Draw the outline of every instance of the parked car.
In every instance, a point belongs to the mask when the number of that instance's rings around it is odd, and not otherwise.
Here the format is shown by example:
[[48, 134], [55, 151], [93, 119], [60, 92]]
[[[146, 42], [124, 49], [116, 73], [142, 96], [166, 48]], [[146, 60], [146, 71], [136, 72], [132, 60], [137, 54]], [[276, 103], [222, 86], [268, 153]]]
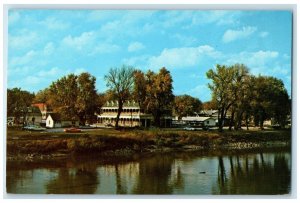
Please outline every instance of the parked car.
[[72, 133], [76, 133], [81, 132], [81, 130], [77, 128], [68, 128], [64, 129], [64, 132]]
[[47, 129], [40, 126], [34, 125], [26, 125], [28, 126], [24, 126], [22, 129], [22, 130], [35, 131], [43, 131]]
[[192, 127], [184, 127], [183, 129], [185, 130], [192, 131], [196, 130], [196, 128]]

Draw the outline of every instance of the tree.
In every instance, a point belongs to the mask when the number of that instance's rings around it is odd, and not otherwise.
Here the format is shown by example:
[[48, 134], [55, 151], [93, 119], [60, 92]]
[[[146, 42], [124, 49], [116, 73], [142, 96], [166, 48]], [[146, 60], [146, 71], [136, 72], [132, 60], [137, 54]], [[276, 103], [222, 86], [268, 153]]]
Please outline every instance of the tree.
[[154, 118], [154, 125], [156, 126], [160, 126], [160, 120], [163, 115], [170, 115], [172, 111], [172, 106], [174, 99], [172, 82], [173, 82], [170, 72], [164, 67], [160, 69], [158, 75], [151, 71], [148, 71], [146, 75], [146, 99], [145, 101], [146, 111], [152, 113], [152, 114]]
[[272, 119], [276, 122], [283, 128], [286, 122], [287, 117], [290, 113], [290, 109], [291, 103], [287, 92], [282, 81], [278, 79], [273, 77], [263, 76], [256, 77], [254, 82], [255, 86], [254, 91], [255, 99], [252, 104], [253, 112], [255, 123], [259, 125], [262, 130], [263, 128], [263, 124], [266, 119]]
[[244, 106], [245, 103], [247, 98], [246, 95], [247, 89], [246, 91], [247, 85], [247, 78], [249, 75], [249, 71], [247, 67], [245, 65], [241, 64], [236, 64], [228, 68], [232, 69], [233, 79], [231, 86], [232, 96], [233, 94], [233, 99], [231, 107], [231, 119], [229, 127], [230, 131], [233, 125], [236, 130], [240, 128], [241, 126], [242, 117], [245, 111]]
[[203, 105], [203, 109], [209, 110], [216, 109], [217, 109], [217, 105], [215, 100], [211, 100], [211, 101], [204, 102]]
[[242, 101], [244, 97], [244, 91], [243, 87], [245, 82], [245, 79], [248, 75], [248, 68], [242, 64], [236, 64], [232, 66], [226, 66], [216, 65], [216, 72], [211, 69], [207, 72], [207, 77], [212, 80], [213, 84], [209, 84], [209, 88], [213, 91], [213, 100], [215, 100], [218, 108], [218, 120], [219, 130], [222, 131], [225, 119], [226, 119], [226, 115], [229, 109], [231, 110], [230, 130], [233, 125], [236, 112], [237, 114], [238, 122], [241, 122], [241, 118], [243, 113], [243, 109], [239, 107], [242, 105]]
[[198, 99], [188, 95], [178, 95], [180, 96], [175, 96], [173, 110], [175, 114], [176, 115], [180, 118], [184, 116], [191, 115], [202, 110], [202, 102]]
[[147, 83], [145, 76], [145, 75], [142, 71], [138, 70], [137, 70], [135, 71], [134, 72], [134, 86], [133, 95], [133, 99], [138, 102], [140, 108], [144, 109], [145, 108], [145, 104], [147, 93], [146, 89]]
[[212, 97], [216, 102], [218, 110], [218, 119], [219, 131], [222, 131], [228, 109], [230, 108], [234, 101], [232, 87], [233, 83], [232, 85], [234, 75], [233, 73], [233, 69], [225, 66], [217, 64], [216, 69], [216, 71], [215, 71], [211, 69], [206, 73], [207, 77], [212, 80], [213, 84], [208, 84], [209, 87], [212, 91], [213, 96]]
[[76, 119], [79, 118], [81, 124], [85, 124], [86, 120], [90, 121], [93, 120], [94, 114], [97, 110], [98, 103], [97, 102], [97, 92], [95, 88], [95, 84], [96, 80], [94, 76], [92, 76], [88, 73], [81, 73], [79, 76], [72, 74], [67, 75], [56, 81], [51, 84], [48, 91], [49, 93], [47, 103], [52, 107], [54, 111], [59, 113], [65, 117], [72, 119]]
[[81, 122], [83, 122], [87, 120], [89, 121], [93, 120], [94, 114], [99, 104], [99, 103], [94, 101], [97, 101], [97, 97], [98, 97], [95, 85], [96, 79], [93, 75], [92, 77], [89, 73], [82, 73], [78, 76], [77, 80], [78, 86], [78, 91], [77, 99], [75, 107], [76, 107], [77, 113]]
[[52, 107], [54, 112], [58, 112], [59, 113], [65, 117], [71, 119], [77, 119], [78, 117], [76, 109], [76, 104], [78, 92], [77, 76], [74, 74], [70, 74], [66, 76], [65, 76], [58, 80], [52, 83], [49, 88], [49, 101], [48, 101]]
[[130, 66], [126, 66], [124, 65], [120, 68], [112, 68], [110, 69], [108, 74], [104, 77], [107, 83], [107, 88], [108, 86], [116, 98], [118, 102], [118, 108], [115, 126], [115, 128], [118, 128], [119, 119], [121, 114], [124, 102], [129, 99], [133, 90], [133, 86], [134, 80], [133, 81], [134, 68]]
[[7, 92], [7, 115], [10, 116], [14, 116], [15, 118], [16, 123], [19, 123], [20, 121], [20, 117], [23, 117], [23, 121], [24, 121], [28, 112], [28, 110], [32, 103], [34, 96], [34, 94], [24, 90], [21, 90], [21, 88], [15, 88], [11, 89], [8, 89]]
[[37, 92], [33, 101], [35, 103], [47, 103], [47, 102], [49, 99], [49, 89], [47, 88], [43, 89], [45, 90], [41, 90]]

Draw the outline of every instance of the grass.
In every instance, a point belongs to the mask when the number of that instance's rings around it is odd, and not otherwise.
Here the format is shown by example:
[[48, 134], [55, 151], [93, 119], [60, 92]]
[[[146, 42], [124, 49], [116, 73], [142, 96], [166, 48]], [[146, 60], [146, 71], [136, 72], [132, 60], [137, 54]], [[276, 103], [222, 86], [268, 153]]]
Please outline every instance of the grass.
[[97, 152], [102, 153], [111, 153], [128, 154], [138, 152], [144, 152], [169, 148], [176, 150], [183, 150], [190, 146], [194, 146], [203, 149], [207, 149], [230, 146], [245, 146], [245, 144], [254, 143], [258, 144], [272, 142], [290, 142], [291, 138], [291, 130], [267, 130], [263, 131], [257, 130], [248, 131], [244, 130], [238, 131], [225, 131], [221, 133], [217, 131], [187, 131], [175, 129], [159, 129], [139, 130], [125, 129], [121, 130], [107, 129], [97, 129], [89, 131], [85, 131], [80, 133], [50, 132], [31, 132], [25, 131], [15, 128], [8, 128], [7, 135], [7, 153], [12, 156], [19, 154], [46, 154], [61, 153], [65, 154], [80, 153], [80, 154]]

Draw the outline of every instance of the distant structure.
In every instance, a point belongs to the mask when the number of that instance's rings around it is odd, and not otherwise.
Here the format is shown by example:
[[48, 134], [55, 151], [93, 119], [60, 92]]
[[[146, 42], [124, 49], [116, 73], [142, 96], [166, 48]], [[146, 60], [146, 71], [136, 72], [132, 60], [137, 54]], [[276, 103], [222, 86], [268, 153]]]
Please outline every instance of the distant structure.
[[37, 124], [39, 125], [42, 121], [42, 115], [39, 109], [40, 108], [38, 108], [34, 106], [30, 106], [32, 107], [28, 107], [26, 116], [24, 120], [25, 125], [33, 124]]
[[188, 116], [186, 117], [182, 117], [182, 121], [186, 124], [190, 126], [201, 127], [215, 127], [217, 123], [216, 119], [212, 117], [208, 117], [192, 116]]
[[[119, 126], [128, 127], [149, 127], [153, 118], [151, 114], [146, 114], [143, 109], [140, 108], [137, 102], [133, 101], [128, 101], [123, 104], [123, 106], [122, 111], [120, 115]], [[101, 108], [100, 114], [98, 115], [97, 116], [97, 126], [115, 126], [118, 108], [118, 102], [116, 101], [107, 101]]]
[[32, 105], [33, 107], [37, 107], [40, 110], [42, 118], [41, 116], [41, 123], [40, 123], [42, 126], [46, 126], [46, 121], [47, 117], [51, 112], [52, 114], [52, 109], [45, 103], [33, 103]]
[[69, 127], [78, 127], [79, 125], [79, 120], [77, 119], [68, 118], [57, 113], [52, 113], [47, 115], [46, 123], [46, 127], [48, 128], [52, 128]]

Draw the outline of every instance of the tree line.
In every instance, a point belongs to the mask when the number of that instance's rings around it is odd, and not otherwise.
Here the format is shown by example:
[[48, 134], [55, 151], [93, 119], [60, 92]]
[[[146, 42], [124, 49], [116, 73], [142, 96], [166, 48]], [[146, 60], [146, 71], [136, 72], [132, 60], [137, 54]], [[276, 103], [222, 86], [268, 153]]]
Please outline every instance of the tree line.
[[291, 115], [291, 101], [282, 80], [269, 76], [260, 76], [262, 75], [255, 76], [250, 74], [248, 68], [242, 64], [236, 64], [231, 66], [217, 65], [215, 70], [211, 69], [206, 73], [207, 77], [213, 82], [208, 85], [212, 92], [212, 100], [215, 104], [218, 111], [218, 120], [219, 130], [222, 131], [227, 114], [230, 112], [229, 130], [230, 128], [240, 129], [243, 121], [248, 128], [250, 120], [254, 121], [255, 125], [263, 129], [263, 124], [266, 119], [272, 119], [282, 127], [284, 127], [287, 121], [289, 115]]
[[218, 118], [219, 129], [222, 130], [229, 111], [231, 115], [230, 128], [239, 129], [245, 120], [247, 127], [251, 119], [262, 127], [263, 121], [270, 118], [274, 118], [280, 125], [284, 125], [288, 115], [290, 114], [290, 100], [282, 81], [274, 77], [256, 76], [249, 74], [248, 68], [243, 65], [237, 64], [232, 66], [217, 65], [215, 70], [208, 70], [207, 77], [213, 81], [209, 86], [212, 92], [212, 101], [204, 103], [198, 98], [193, 97], [189, 95], [179, 95], [175, 96], [173, 92], [173, 80], [170, 71], [163, 67], [157, 72], [149, 70], [144, 72], [133, 67], [124, 65], [120, 67], [111, 68], [104, 78], [108, 89], [105, 93], [99, 93], [96, 89], [96, 78], [87, 72], [78, 75], [70, 74], [55, 81], [48, 87], [34, 94], [19, 88], [8, 89], [7, 94], [7, 106], [8, 114], [18, 119], [22, 116], [26, 115], [26, 110], [33, 103], [45, 103], [52, 108], [53, 112], [56, 112], [69, 118], [78, 118], [81, 124], [92, 123], [96, 121], [95, 113], [100, 113], [100, 109], [106, 101], [113, 100], [118, 101], [118, 109], [115, 127], [118, 128], [119, 119], [124, 103], [129, 100], [133, 100], [137, 102], [140, 108], [153, 116], [153, 125], [159, 127], [164, 116], [176, 115], [180, 118], [187, 115], [191, 115], [204, 109], [217, 109], [219, 113]]

